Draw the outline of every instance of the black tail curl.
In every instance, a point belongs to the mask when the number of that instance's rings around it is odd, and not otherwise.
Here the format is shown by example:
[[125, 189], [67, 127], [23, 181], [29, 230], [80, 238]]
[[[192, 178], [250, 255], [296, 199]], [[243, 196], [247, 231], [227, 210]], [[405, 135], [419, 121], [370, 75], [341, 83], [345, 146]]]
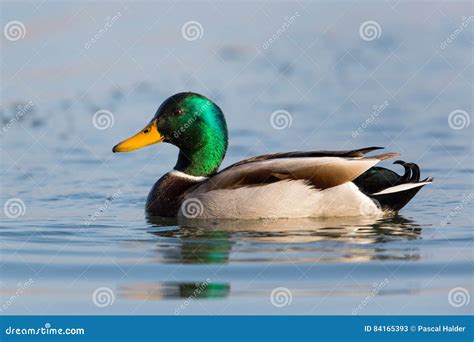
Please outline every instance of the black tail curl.
[[[407, 163], [401, 160], [397, 160], [392, 164], [399, 164], [403, 166], [405, 170], [404, 174], [400, 180], [397, 185], [408, 183], [415, 183], [420, 182], [420, 178], [421, 173], [420, 169], [418, 165], [413, 163]], [[433, 181], [433, 177], [428, 177], [422, 180], [421, 181], [422, 182], [426, 182]]]
[[404, 174], [401, 178], [398, 184], [410, 183], [414, 183], [419, 181], [420, 177], [420, 169], [417, 164], [412, 163], [408, 163], [401, 160], [397, 160], [392, 164], [399, 164], [403, 166], [405, 170]]
[[394, 186], [410, 183], [415, 183], [430, 182], [434, 178], [428, 177], [420, 182], [420, 169], [416, 163], [408, 163], [401, 160], [398, 160], [393, 163], [404, 166], [404, 174], [400, 175], [388, 169], [380, 167], [373, 167], [353, 181], [358, 186], [361, 191], [374, 200], [376, 200], [384, 210], [398, 211], [410, 201], [423, 186], [415, 187], [410, 189], [375, 195], [377, 193]]

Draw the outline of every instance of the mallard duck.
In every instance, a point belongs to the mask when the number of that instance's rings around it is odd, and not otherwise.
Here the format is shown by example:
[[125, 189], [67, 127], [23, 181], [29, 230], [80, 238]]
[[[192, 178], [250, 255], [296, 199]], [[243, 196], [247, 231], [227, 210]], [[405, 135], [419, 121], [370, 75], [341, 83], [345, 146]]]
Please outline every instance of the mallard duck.
[[243, 160], [218, 171], [228, 147], [228, 133], [223, 111], [213, 101], [197, 93], [186, 92], [173, 95], [164, 101], [149, 124], [141, 131], [113, 147], [113, 152], [127, 152], [161, 142], [167, 142], [179, 148], [179, 155], [174, 169], [161, 177], [153, 186], [146, 201], [147, 215], [165, 217], [241, 219], [286, 218], [381, 215], [384, 211], [397, 211], [404, 207], [423, 186], [431, 182], [431, 177], [420, 181], [420, 168], [415, 164], [395, 161], [406, 169], [402, 176], [388, 169], [374, 166], [382, 160], [398, 156], [395, 152], [366, 156], [370, 152], [381, 149], [381, 147], [370, 147], [353, 150], [292, 152], [268, 154]]

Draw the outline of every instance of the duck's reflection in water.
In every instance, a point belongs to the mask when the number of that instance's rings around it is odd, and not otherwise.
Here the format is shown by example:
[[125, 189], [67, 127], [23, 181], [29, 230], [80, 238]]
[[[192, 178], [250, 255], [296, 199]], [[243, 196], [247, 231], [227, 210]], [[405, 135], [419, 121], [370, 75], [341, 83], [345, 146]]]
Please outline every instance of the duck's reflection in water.
[[160, 237], [158, 250], [160, 255], [164, 262], [186, 264], [200, 264], [225, 263], [229, 261], [230, 252], [234, 243], [231, 234], [223, 230], [214, 228], [208, 229], [201, 227], [174, 226], [174, 230], [167, 230], [169, 229], [151, 232]]
[[[149, 217], [148, 221], [151, 226], [150, 233], [158, 237], [157, 244], [157, 257], [160, 263], [187, 264], [262, 263], [368, 262], [375, 260], [416, 260], [420, 259], [418, 249], [404, 246], [404, 241], [420, 238], [421, 227], [413, 222], [399, 215], [379, 219], [359, 218], [303, 219], [293, 220], [261, 220], [255, 221], [221, 220], [203, 221], [197, 220], [181, 221]], [[162, 282], [155, 284], [133, 285], [121, 288], [121, 295], [128, 298], [139, 299], [168, 299], [185, 298], [189, 299], [222, 298], [230, 295], [231, 284], [220, 282], [213, 282], [208, 278], [193, 282]]]
[[230, 284], [224, 283], [213, 283], [208, 279], [194, 283], [168, 282], [164, 282], [157, 284], [140, 284], [127, 286], [120, 288], [119, 293], [121, 297], [133, 299], [155, 300], [166, 299], [173, 299], [186, 298], [190, 300], [197, 299], [223, 298], [228, 296], [230, 292]]
[[158, 237], [158, 256], [163, 262], [187, 264], [270, 262], [276, 263], [291, 262], [306, 262], [310, 263], [325, 262], [360, 262], [376, 260], [419, 260], [418, 249], [400, 244], [402, 240], [420, 239], [421, 227], [412, 221], [398, 215], [376, 219], [365, 218], [292, 219], [258, 220], [251, 221], [237, 220], [196, 220], [176, 221], [150, 217], [148, 221], [153, 226], [150, 232]]

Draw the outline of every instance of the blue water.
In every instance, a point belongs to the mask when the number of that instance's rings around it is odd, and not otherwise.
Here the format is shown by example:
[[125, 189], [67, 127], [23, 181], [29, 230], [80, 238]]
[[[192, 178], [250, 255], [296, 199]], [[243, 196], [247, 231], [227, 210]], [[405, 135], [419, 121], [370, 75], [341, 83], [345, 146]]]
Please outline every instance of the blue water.
[[[44, 2], [35, 4], [2, 1], [2, 27], [14, 19], [24, 23], [26, 36], [14, 42], [1, 36], [1, 204], [20, 198], [20, 215], [2, 210], [0, 225], [0, 309], [7, 314], [435, 314], [472, 314], [473, 269], [473, 124], [451, 128], [448, 114], [461, 109], [471, 121], [473, 105], [472, 22], [473, 9], [470, 3], [417, 2], [345, 3], [230, 3], [118, 2], [96, 3]], [[376, 145], [402, 154], [401, 159], [419, 164], [424, 177], [435, 177], [398, 215], [377, 220], [361, 218], [218, 222], [182, 224], [172, 220], [146, 220], [143, 202], [155, 180], [173, 167], [178, 151], [170, 145], [158, 145], [128, 154], [111, 154], [111, 149], [117, 142], [143, 128], [166, 97], [183, 90], [197, 91], [215, 100], [225, 112], [230, 133], [230, 146], [223, 166], [254, 155], [280, 151], [357, 148]], [[279, 130], [271, 127], [271, 113], [282, 108], [291, 114], [291, 126]], [[380, 24], [380, 38], [364, 41], [358, 31], [362, 23], [371, 20]], [[114, 123], [104, 131], [93, 127], [93, 114], [101, 109], [112, 112]], [[191, 41], [183, 39], [181, 28], [188, 21], [200, 22], [202, 37]], [[97, 305], [95, 290], [106, 287], [105, 306]], [[469, 22], [448, 44], [442, 45], [463, 22]], [[383, 165], [402, 172], [401, 167], [384, 160]], [[372, 112], [387, 102], [379, 115]]]

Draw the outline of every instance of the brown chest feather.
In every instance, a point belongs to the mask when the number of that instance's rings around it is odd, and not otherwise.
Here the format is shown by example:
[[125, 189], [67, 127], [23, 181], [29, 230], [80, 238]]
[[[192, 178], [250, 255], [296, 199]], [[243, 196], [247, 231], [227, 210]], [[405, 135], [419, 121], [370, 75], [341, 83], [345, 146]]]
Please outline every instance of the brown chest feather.
[[175, 175], [172, 173], [167, 173], [156, 182], [149, 193], [146, 204], [146, 213], [153, 216], [170, 217], [176, 217], [182, 202], [185, 192], [195, 185], [200, 183], [202, 181], [189, 179]]

